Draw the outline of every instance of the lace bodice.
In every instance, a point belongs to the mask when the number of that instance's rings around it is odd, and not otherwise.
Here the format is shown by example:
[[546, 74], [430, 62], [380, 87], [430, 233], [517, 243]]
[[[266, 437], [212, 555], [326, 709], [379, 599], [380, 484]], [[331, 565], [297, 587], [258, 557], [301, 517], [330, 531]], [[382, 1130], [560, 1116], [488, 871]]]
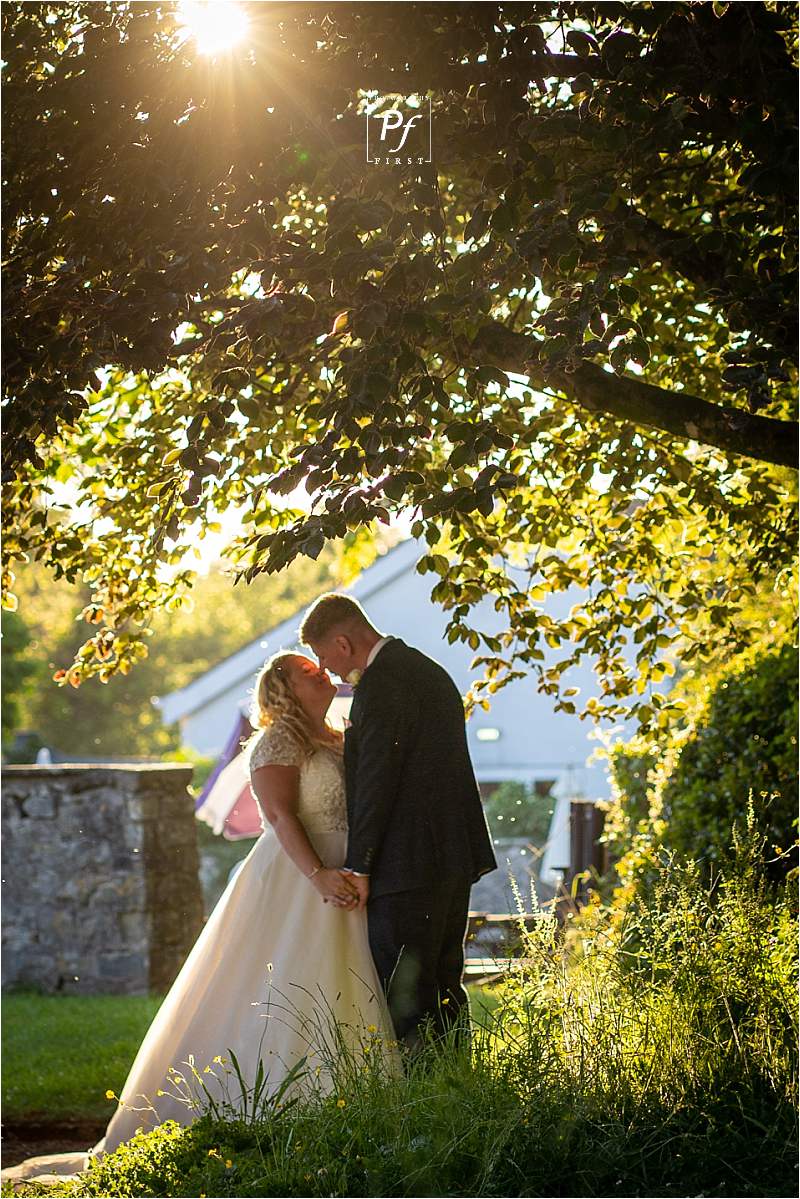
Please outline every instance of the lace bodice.
[[278, 724], [268, 729], [254, 742], [250, 752], [249, 772], [266, 765], [292, 765], [300, 768], [300, 787], [298, 815], [305, 828], [310, 832], [347, 831], [347, 818], [342, 757], [333, 749], [319, 748], [309, 758], [297, 744], [288, 729]]

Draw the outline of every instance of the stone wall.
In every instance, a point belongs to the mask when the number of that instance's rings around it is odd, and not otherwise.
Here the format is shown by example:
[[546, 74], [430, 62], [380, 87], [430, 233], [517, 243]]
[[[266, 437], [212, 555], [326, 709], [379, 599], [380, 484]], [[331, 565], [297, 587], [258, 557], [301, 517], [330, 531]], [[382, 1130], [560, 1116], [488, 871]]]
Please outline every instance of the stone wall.
[[71, 765], [5, 767], [2, 772], [3, 924], [3, 986], [31, 986], [50, 992], [139, 994], [164, 991], [170, 986], [202, 926], [203, 913], [193, 801], [187, 790], [192, 767], [170, 765]]

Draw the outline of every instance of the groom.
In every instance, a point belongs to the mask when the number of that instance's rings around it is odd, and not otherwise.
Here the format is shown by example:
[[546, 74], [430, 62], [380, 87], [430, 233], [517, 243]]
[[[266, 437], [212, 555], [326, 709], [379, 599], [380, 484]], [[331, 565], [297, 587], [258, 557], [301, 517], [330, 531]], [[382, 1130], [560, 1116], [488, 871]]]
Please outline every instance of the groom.
[[413, 1049], [418, 1045], [421, 1026], [429, 1020], [440, 1034], [454, 1025], [462, 1036], [468, 1029], [468, 999], [461, 982], [471, 883], [497, 867], [467, 747], [463, 703], [455, 684], [441, 666], [399, 639], [380, 635], [355, 599], [333, 593], [322, 596], [307, 612], [300, 631], [301, 640], [313, 650], [321, 666], [356, 684], [344, 749], [349, 832], [345, 870], [358, 893], [360, 909], [366, 905], [371, 952], [387, 996], [397, 1036]]

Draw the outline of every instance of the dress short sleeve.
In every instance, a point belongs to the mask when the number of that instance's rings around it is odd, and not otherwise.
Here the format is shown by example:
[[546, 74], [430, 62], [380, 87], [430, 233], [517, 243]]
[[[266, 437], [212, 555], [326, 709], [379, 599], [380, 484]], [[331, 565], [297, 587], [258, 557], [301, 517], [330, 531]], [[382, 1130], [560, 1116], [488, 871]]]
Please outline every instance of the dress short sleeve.
[[269, 727], [254, 743], [250, 753], [249, 768], [251, 772], [263, 766], [276, 765], [300, 766], [305, 758], [304, 752], [290, 731], [279, 723]]

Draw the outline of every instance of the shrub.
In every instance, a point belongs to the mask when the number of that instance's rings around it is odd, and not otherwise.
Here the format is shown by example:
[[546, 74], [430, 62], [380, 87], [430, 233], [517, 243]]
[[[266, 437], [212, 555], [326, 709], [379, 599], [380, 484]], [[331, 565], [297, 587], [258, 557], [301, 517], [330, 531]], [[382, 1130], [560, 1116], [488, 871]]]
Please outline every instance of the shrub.
[[539, 795], [534, 788], [517, 781], [507, 781], [500, 784], [483, 803], [492, 835], [499, 838], [524, 837], [540, 847], [546, 842], [555, 800], [551, 794]]
[[743, 813], [752, 790], [757, 822], [766, 835], [768, 853], [776, 846], [784, 850], [795, 838], [798, 797], [797, 773], [798, 681], [797, 653], [792, 645], [758, 656], [748, 655], [720, 678], [680, 752], [674, 768], [660, 790], [665, 843], [681, 855], [715, 862], [724, 851], [732, 822]]
[[617, 903], [622, 910], [634, 894], [648, 892], [654, 884], [658, 857], [663, 851], [700, 862], [707, 873], [725, 851], [733, 821], [743, 818], [752, 795], [754, 822], [763, 833], [768, 873], [774, 878], [784, 877], [794, 860], [797, 801], [797, 656], [793, 647], [787, 644], [749, 651], [712, 675], [704, 694], [697, 676], [689, 676], [677, 686], [691, 700], [691, 715], [683, 729], [666, 736], [660, 745], [638, 738], [607, 750], [613, 788], [603, 832], [615, 866], [615, 876], [605, 880], [605, 893], [615, 882]]

